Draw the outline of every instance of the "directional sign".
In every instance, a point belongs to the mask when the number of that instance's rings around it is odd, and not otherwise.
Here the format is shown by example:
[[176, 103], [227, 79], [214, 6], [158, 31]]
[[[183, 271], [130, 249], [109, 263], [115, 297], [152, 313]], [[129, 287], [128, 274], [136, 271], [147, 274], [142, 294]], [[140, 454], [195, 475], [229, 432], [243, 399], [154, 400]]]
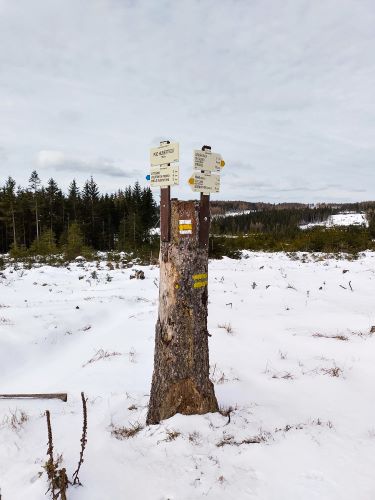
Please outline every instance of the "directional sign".
[[150, 153], [150, 158], [151, 166], [156, 166], [175, 162], [179, 161], [179, 143], [171, 143], [159, 147], [151, 148]]
[[216, 172], [220, 172], [222, 165], [222, 158], [220, 154], [211, 152], [210, 150], [194, 150], [193, 160], [194, 162], [194, 168], [198, 170], [205, 171]]
[[220, 188], [220, 176], [218, 175], [206, 173], [194, 172], [192, 176], [189, 180], [189, 184], [194, 192], [200, 192], [204, 194], [208, 194], [216, 192], [219, 192]]
[[159, 167], [161, 166], [151, 168], [151, 176], [150, 174], [151, 187], [164, 187], [171, 186], [179, 184], [179, 167], [175, 165], [169, 165], [171, 166]]

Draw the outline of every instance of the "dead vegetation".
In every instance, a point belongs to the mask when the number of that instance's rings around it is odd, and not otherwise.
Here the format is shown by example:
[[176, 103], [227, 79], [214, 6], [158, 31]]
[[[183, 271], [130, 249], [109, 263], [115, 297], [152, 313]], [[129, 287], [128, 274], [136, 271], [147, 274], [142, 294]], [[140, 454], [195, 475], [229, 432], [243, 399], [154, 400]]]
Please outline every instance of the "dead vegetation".
[[191, 434], [190, 432], [188, 438], [189, 442], [190, 442], [195, 445], [200, 445], [202, 441], [202, 435], [197, 431], [193, 431]]
[[228, 420], [226, 424], [224, 425], [228, 425], [231, 421], [231, 415], [235, 409], [231, 406], [228, 407], [220, 407], [219, 409], [219, 413], [223, 416], [228, 418]]
[[128, 439], [133, 437], [139, 433], [143, 428], [143, 427], [139, 422], [135, 422], [137, 423], [130, 424], [130, 427], [117, 427], [113, 425], [112, 426], [111, 435], [117, 439], [120, 440]]
[[82, 367], [88, 366], [87, 365], [103, 359], [107, 359], [113, 357], [122, 355], [122, 353], [115, 351], [111, 352], [103, 350], [104, 349], [99, 349], [92, 358], [82, 365]]
[[322, 338], [335, 339], [343, 341], [347, 341], [349, 340], [347, 336], [338, 334], [336, 335], [328, 335], [320, 333], [315, 333], [311, 336], [318, 338]]
[[335, 366], [334, 367], [326, 368], [322, 368], [321, 370], [323, 374], [328, 375], [332, 377], [339, 377], [343, 374], [343, 370], [339, 367]]
[[278, 373], [274, 373], [272, 376], [273, 379], [283, 379], [290, 380], [294, 379], [294, 376], [289, 372], [280, 372]]
[[13, 410], [9, 410], [9, 415], [5, 415], [2, 421], [1, 426], [3, 427], [7, 427], [13, 431], [18, 432], [23, 429], [29, 418], [25, 411], [18, 409]]
[[265, 442], [269, 439], [269, 435], [268, 434], [264, 432], [260, 432], [259, 434], [248, 438], [246, 438], [240, 441], [236, 441], [233, 435], [229, 435], [224, 434], [222, 439], [215, 445], [218, 447], [223, 447], [228, 445], [235, 446], [240, 446], [246, 444], [259, 444]]
[[67, 475], [66, 468], [61, 466], [63, 462], [62, 454], [58, 454], [56, 458], [54, 458], [54, 448], [50, 413], [47, 409], [45, 413], [47, 424], [48, 442], [47, 455], [48, 459], [43, 466], [43, 468], [47, 474], [48, 482], [48, 488], [47, 493], [50, 493], [52, 500], [67, 500], [67, 496], [66, 493], [69, 485], [77, 485], [82, 486], [78, 475], [84, 460], [84, 453], [87, 442], [87, 399], [82, 391], [81, 395], [83, 414], [83, 425], [80, 443], [81, 443], [81, 448], [77, 468], [73, 474], [72, 481], [69, 480]]
[[319, 426], [326, 427], [332, 430], [333, 426], [333, 425], [331, 421], [324, 421], [319, 418], [317, 418], [307, 422], [308, 423], [288, 424], [283, 427], [275, 429], [275, 432], [286, 432], [284, 433], [294, 430], [302, 430], [309, 427], [314, 426]]
[[223, 329], [230, 335], [233, 335], [234, 332], [233, 331], [232, 325], [229, 323], [226, 323], [222, 324], [218, 324], [218, 328]]
[[161, 441], [167, 442], [171, 442], [177, 439], [181, 434], [181, 432], [176, 430], [167, 429], [165, 430], [166, 434], [166, 438]]

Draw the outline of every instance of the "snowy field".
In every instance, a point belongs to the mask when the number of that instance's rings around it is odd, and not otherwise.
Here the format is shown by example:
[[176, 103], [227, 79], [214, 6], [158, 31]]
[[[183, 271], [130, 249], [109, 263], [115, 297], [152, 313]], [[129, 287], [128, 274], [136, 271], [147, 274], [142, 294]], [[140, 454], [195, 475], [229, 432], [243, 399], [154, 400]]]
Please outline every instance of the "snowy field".
[[328, 217], [326, 221], [314, 223], [305, 224], [300, 226], [301, 229], [307, 229], [318, 226], [330, 227], [339, 226], [349, 226], [351, 225], [368, 227], [369, 224], [365, 213], [343, 212], [344, 213], [335, 214]]
[[[284, 254], [254, 253], [241, 260], [211, 261], [209, 268], [209, 322], [211, 374], [220, 406], [225, 410], [232, 406], [231, 419], [216, 413], [199, 416], [176, 416], [156, 426], [144, 427], [153, 363], [154, 327], [157, 315], [158, 267], [143, 267], [145, 280], [129, 279], [133, 269], [110, 269], [102, 262], [98, 270], [95, 263], [56, 268], [45, 266], [28, 270], [8, 268], [0, 274], [0, 341], [1, 393], [22, 392], [68, 392], [68, 401], [0, 401], [0, 484], [3, 500], [42, 500], [47, 489], [46, 474], [39, 475], [46, 460], [47, 437], [44, 410], [51, 410], [55, 452], [61, 453], [69, 475], [75, 470], [79, 454], [82, 422], [80, 390], [88, 396], [88, 445], [80, 476], [83, 486], [68, 489], [68, 500], [187, 500], [203, 498], [219, 500], [238, 499], [285, 500], [374, 500], [375, 494], [375, 341], [370, 332], [375, 322], [375, 253], [363, 254], [357, 261], [305, 258], [291, 259]], [[142, 427], [133, 437], [118, 439], [115, 432]]]

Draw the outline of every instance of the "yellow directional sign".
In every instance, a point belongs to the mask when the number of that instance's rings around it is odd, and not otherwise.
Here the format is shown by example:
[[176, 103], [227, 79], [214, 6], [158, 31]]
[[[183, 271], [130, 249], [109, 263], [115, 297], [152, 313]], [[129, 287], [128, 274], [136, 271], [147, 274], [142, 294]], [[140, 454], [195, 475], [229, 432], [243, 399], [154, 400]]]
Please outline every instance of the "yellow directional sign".
[[220, 188], [220, 176], [218, 175], [208, 173], [194, 172], [192, 176], [188, 182], [194, 192], [200, 192], [204, 194], [208, 194], [212, 193], [219, 192]]

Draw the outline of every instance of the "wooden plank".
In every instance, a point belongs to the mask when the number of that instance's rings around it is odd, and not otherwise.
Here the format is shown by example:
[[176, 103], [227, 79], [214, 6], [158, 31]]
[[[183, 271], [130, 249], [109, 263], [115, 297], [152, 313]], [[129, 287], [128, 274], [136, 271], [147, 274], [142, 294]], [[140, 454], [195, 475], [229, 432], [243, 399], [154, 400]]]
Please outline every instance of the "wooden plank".
[[200, 197], [199, 218], [199, 245], [204, 248], [208, 248], [209, 239], [210, 223], [210, 196], [201, 193]]
[[170, 198], [170, 186], [161, 189], [160, 210], [160, 236], [162, 242], [169, 242], [170, 240], [171, 213]]
[[67, 402], [67, 393], [34, 393], [32, 394], [0, 394], [0, 399], [59, 399], [64, 402]]

